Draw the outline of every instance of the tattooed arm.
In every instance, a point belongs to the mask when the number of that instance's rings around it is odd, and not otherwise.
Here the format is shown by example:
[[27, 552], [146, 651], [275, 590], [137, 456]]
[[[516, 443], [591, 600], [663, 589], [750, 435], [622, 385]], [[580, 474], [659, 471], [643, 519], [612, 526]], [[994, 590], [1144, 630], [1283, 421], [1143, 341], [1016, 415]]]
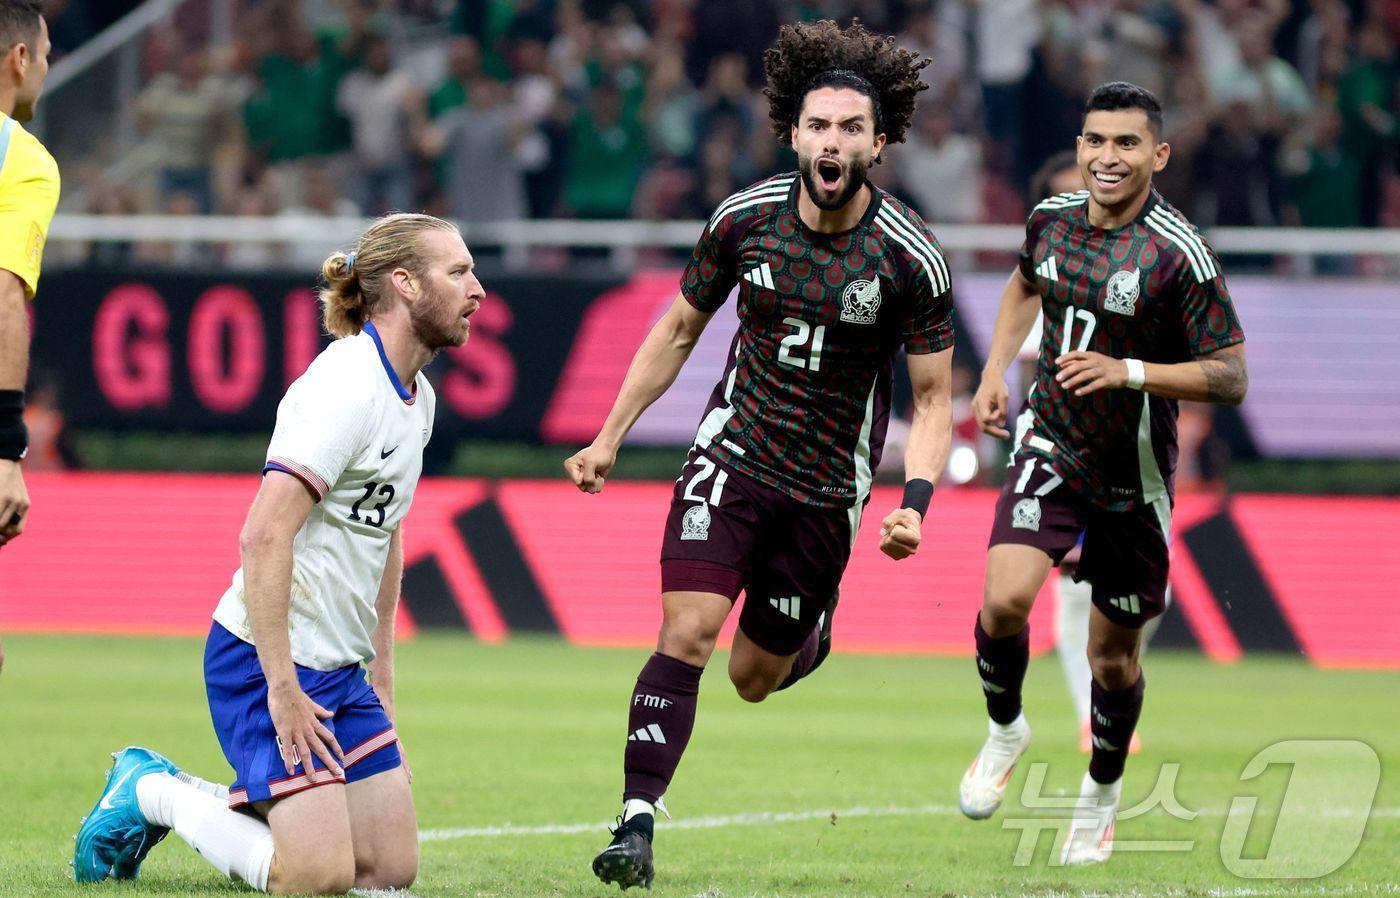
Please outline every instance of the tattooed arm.
[[[1239, 405], [1248, 389], [1248, 375], [1243, 344], [1237, 344], [1201, 355], [1191, 361], [1175, 364], [1144, 363], [1144, 391], [1155, 395], [1181, 400]], [[1059, 357], [1056, 361], [1059, 371], [1055, 377], [1063, 387], [1074, 391], [1076, 395], [1085, 395], [1100, 389], [1123, 388], [1127, 384], [1128, 368], [1123, 360], [1091, 352], [1072, 352]]]

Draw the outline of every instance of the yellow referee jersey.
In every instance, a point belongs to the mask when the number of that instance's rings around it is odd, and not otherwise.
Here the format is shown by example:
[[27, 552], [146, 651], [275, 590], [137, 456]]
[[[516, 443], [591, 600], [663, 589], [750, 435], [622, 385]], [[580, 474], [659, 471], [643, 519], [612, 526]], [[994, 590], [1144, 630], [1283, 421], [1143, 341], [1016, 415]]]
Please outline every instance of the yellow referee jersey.
[[25, 283], [27, 297], [32, 299], [37, 288], [46, 238], [59, 199], [60, 181], [57, 163], [41, 142], [10, 117], [0, 114], [0, 269], [11, 271]]

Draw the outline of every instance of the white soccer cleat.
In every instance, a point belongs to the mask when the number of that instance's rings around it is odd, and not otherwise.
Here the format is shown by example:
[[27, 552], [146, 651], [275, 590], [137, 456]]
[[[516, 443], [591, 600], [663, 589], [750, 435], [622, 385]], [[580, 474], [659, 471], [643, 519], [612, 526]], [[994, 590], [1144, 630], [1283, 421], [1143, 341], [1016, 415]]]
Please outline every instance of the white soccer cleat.
[[1080, 795], [1061, 853], [1061, 863], [1067, 865], [1083, 865], [1100, 863], [1109, 859], [1113, 849], [1114, 831], [1121, 790], [1122, 779], [1108, 785], [1098, 784], [1087, 772], [1082, 781]]
[[989, 720], [989, 737], [961, 780], [959, 792], [960, 808], [967, 817], [980, 820], [990, 817], [1003, 802], [1009, 782], [1019, 759], [1029, 745], [1032, 732], [1023, 714], [1010, 724], [1004, 725]]

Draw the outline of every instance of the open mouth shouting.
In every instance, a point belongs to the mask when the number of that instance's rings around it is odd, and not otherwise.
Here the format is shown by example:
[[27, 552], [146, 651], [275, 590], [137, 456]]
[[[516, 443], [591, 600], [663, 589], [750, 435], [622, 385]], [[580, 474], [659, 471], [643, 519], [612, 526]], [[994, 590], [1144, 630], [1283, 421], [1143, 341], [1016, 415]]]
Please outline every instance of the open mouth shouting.
[[842, 179], [844, 169], [839, 160], [833, 157], [826, 157], [816, 161], [815, 172], [819, 184], [825, 191], [834, 193], [839, 189]]

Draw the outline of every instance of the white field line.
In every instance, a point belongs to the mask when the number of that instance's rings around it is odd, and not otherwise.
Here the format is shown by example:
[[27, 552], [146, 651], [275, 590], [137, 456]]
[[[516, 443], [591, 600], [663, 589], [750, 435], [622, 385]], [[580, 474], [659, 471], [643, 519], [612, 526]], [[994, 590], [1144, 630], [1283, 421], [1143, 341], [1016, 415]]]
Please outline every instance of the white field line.
[[[919, 806], [856, 807], [837, 810], [817, 810], [786, 812], [755, 812], [731, 815], [684, 818], [660, 824], [666, 830], [712, 829], [739, 826], [757, 826], [828, 819], [838, 822], [844, 818], [954, 815], [960, 812], [954, 805], [923, 805]], [[511, 836], [559, 835], [604, 832], [612, 821], [597, 822], [521, 825], [509, 823], [475, 827], [428, 829], [420, 831], [420, 842]], [[1371, 818], [1400, 818], [1400, 808], [1375, 808], [1368, 813]], [[1322, 817], [1354, 817], [1358, 812], [1348, 809], [1324, 809], [1313, 814]], [[1200, 815], [1208, 817], [1226, 816], [1230, 812], [1226, 807], [1199, 810]], [[1270, 892], [1240, 892], [1241, 898], [1251, 894], [1285, 894]]]

